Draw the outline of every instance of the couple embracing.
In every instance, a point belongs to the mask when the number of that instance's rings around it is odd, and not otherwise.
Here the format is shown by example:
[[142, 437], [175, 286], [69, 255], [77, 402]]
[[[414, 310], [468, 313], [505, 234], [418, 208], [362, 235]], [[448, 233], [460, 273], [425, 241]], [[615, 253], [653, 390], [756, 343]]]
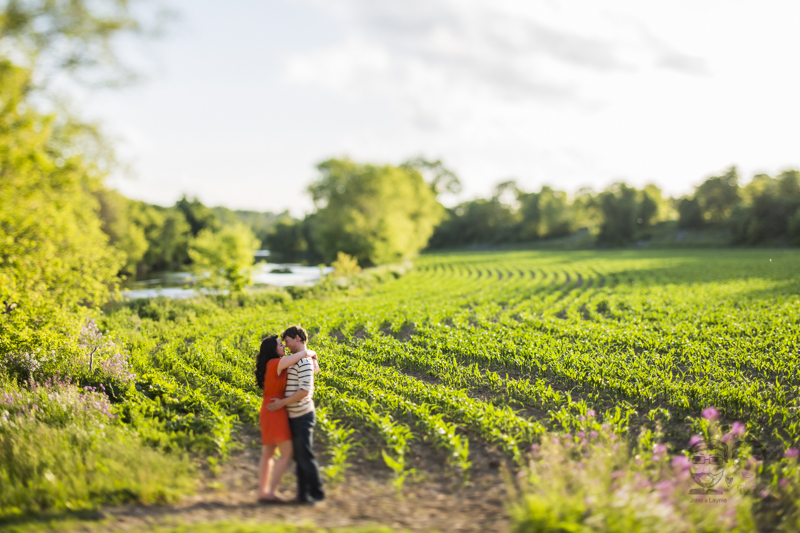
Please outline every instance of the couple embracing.
[[[306, 332], [301, 326], [293, 326], [286, 329], [280, 336], [272, 335], [262, 340], [256, 363], [256, 382], [263, 391], [263, 400], [260, 412], [260, 423], [263, 447], [259, 470], [259, 502], [281, 502], [286, 500], [277, 493], [277, 488], [291, 458], [295, 460], [298, 489], [297, 503], [313, 504], [324, 499], [318, 463], [313, 452], [313, 430], [316, 422], [313, 398], [314, 374], [319, 371], [315, 352], [306, 348], [308, 337]], [[273, 460], [276, 449], [281, 454], [277, 460]], [[291, 355], [286, 354], [287, 347]]]

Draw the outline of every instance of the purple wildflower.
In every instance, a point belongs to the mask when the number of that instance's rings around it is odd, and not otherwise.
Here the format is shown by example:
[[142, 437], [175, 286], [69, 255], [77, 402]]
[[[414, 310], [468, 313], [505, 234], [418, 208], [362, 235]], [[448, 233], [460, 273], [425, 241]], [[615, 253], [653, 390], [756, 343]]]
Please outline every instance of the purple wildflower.
[[730, 432], [733, 435], [744, 435], [746, 431], [746, 426], [743, 424], [737, 421], [732, 424]]
[[674, 457], [671, 464], [674, 468], [682, 470], [686, 470], [691, 467], [691, 463], [688, 458], [682, 455], [677, 455], [679, 456]]
[[788, 448], [785, 453], [785, 457], [791, 459], [795, 459], [798, 457], [799, 451], [797, 448]]
[[697, 434], [691, 437], [689, 441], [689, 445], [690, 447], [702, 441], [703, 441], [703, 437], [701, 435]]

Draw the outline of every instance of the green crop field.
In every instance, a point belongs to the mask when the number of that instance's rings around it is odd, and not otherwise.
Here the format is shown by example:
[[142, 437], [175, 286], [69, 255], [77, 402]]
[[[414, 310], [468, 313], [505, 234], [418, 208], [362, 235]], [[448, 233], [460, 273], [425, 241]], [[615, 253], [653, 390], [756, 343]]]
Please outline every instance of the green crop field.
[[354, 437], [385, 450], [387, 464], [396, 469], [413, 468], [405, 454], [412, 439], [445, 452], [453, 469], [467, 472], [475, 456], [490, 446], [518, 462], [544, 431], [570, 431], [593, 409], [599, 420], [628, 430], [660, 418], [666, 429], [665, 438], [679, 450], [692, 433], [704, 407], [716, 406], [723, 422], [743, 421], [752, 434], [776, 448], [797, 441], [800, 425], [797, 372], [800, 325], [800, 253], [791, 251], [635, 252], [567, 252], [454, 253], [421, 256], [411, 273], [359, 294], [293, 301], [246, 310], [138, 337], [133, 358], [141, 391], [178, 415], [202, 404], [215, 415], [207, 417], [215, 445], [223, 452], [230, 435], [230, 413], [255, 424], [261, 399], [252, 378], [253, 356], [262, 337], [298, 322], [309, 330], [322, 367], [315, 396], [324, 418], [323, 430], [343, 437], [346, 427], [359, 429]]
[[[96, 364], [119, 379], [106, 381], [102, 392], [79, 392], [63, 382], [13, 389], [0, 400], [18, 418], [0, 412], [5, 435], [3, 515], [10, 516], [46, 510], [92, 508], [110, 501], [173, 501], [189, 489], [193, 468], [181, 454], [187, 451], [217, 473], [242, 438], [236, 423], [257, 427], [261, 395], [254, 382], [254, 357], [262, 338], [297, 323], [308, 329], [321, 366], [316, 385], [322, 463], [328, 484], [346, 483], [358, 463], [402, 492], [431, 473], [463, 485], [498, 478], [498, 467], [517, 474], [507, 504], [514, 531], [563, 531], [575, 526], [587, 531], [719, 531], [796, 530], [800, 525], [798, 351], [800, 344], [800, 252], [788, 250], [638, 251], [549, 252], [539, 251], [441, 253], [420, 256], [408, 272], [389, 269], [325, 280], [315, 289], [265, 290], [241, 297], [135, 300], [98, 315], [81, 332], [80, 350], [93, 354], [102, 345]], [[697, 505], [698, 480], [690, 447], [715, 442], [726, 450], [718, 465], [726, 474], [711, 481], [725, 493], [725, 505]], [[25, 435], [48, 434], [57, 446]]]

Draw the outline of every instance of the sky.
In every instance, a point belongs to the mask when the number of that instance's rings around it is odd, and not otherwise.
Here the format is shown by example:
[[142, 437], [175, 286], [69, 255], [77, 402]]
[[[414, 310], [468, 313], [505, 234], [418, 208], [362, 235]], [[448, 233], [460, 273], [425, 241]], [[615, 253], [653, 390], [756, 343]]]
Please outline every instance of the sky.
[[403, 0], [173, 0], [167, 4], [178, 14], [163, 38], [122, 49], [143, 78], [131, 87], [77, 95], [83, 113], [105, 124], [129, 170], [115, 173], [109, 182], [129, 197], [169, 206], [185, 193], [211, 205], [275, 212], [287, 209], [297, 217], [314, 209], [305, 187], [317, 177], [315, 164], [332, 157], [349, 157], [362, 163], [397, 164], [416, 155], [441, 160], [459, 175], [465, 190], [447, 203], [489, 196], [497, 183], [511, 179], [530, 192], [546, 184], [572, 193], [583, 186], [600, 190], [617, 180], [638, 186], [654, 183], [671, 196], [689, 193], [705, 178], [736, 164], [745, 183], [756, 173], [800, 167], [800, 2], [793, 0], [602, 0]]

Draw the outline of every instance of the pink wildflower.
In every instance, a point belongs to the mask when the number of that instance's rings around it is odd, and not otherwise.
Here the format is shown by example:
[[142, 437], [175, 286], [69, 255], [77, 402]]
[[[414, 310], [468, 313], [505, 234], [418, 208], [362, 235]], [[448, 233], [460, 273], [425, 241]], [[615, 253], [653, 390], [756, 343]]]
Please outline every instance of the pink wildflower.
[[733, 435], [744, 435], [746, 431], [746, 426], [738, 421], [733, 423], [730, 432]]
[[719, 414], [717, 409], [716, 408], [712, 406], [707, 408], [702, 411], [702, 415], [704, 419], [711, 420], [717, 420]]
[[695, 445], [703, 440], [703, 438], [701, 435], [697, 434], [692, 436], [689, 441], [689, 445], [690, 447]]
[[595, 410], [593, 409], [589, 409], [587, 412], [587, 417], [594, 417], [596, 414]]
[[657, 454], [663, 454], [667, 452], [667, 447], [663, 444], [656, 444], [654, 447], [654, 452]]
[[672, 466], [677, 469], [686, 470], [691, 467], [691, 463], [688, 458], [682, 455], [680, 455], [673, 458], [672, 462]]
[[596, 438], [600, 435], [599, 434], [598, 432], [593, 430], [593, 431], [590, 432], [589, 435], [591, 438]]
[[796, 459], [798, 456], [799, 452], [797, 448], [788, 448], [785, 453], [785, 457], [791, 459]]

